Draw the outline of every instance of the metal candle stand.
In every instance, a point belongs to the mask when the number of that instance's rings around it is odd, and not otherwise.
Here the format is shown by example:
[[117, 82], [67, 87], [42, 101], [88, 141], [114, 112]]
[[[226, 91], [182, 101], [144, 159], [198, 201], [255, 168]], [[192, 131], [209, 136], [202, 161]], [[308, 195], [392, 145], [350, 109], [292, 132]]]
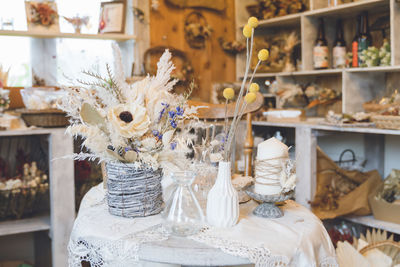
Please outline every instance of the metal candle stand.
[[294, 193], [293, 190], [288, 192], [274, 195], [262, 195], [254, 192], [254, 184], [245, 189], [245, 191], [250, 197], [259, 202], [262, 203], [253, 210], [253, 214], [259, 217], [268, 218], [279, 218], [283, 216], [283, 211], [275, 204], [289, 199], [293, 197]]

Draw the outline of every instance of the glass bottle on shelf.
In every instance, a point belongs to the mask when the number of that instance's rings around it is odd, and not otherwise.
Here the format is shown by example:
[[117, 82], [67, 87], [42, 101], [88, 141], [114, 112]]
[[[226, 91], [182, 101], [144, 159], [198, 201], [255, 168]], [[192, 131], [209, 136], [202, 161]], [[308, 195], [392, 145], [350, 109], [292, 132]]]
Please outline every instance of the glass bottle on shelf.
[[336, 37], [332, 53], [333, 55], [333, 68], [345, 68], [346, 66], [346, 43], [344, 39], [343, 28], [342, 22], [340, 19], [337, 21], [336, 32]]
[[325, 38], [324, 22], [322, 17], [319, 20], [319, 25], [317, 38], [315, 42], [315, 45], [313, 51], [314, 69], [327, 69], [329, 65], [328, 58], [329, 54], [327, 42]]
[[360, 35], [358, 41], [358, 62], [359, 66], [363, 65], [365, 63], [362, 59], [361, 56], [363, 51], [368, 49], [368, 47], [372, 45], [372, 37], [369, 30], [368, 16], [368, 12], [364, 12], [361, 17], [361, 26]]
[[217, 174], [217, 167], [211, 164], [210, 157], [211, 152], [209, 147], [202, 145], [196, 145], [193, 147], [195, 156], [194, 159], [194, 166], [193, 166], [196, 171], [196, 178], [193, 183], [192, 187], [196, 197], [198, 200], [201, 207], [204, 212], [206, 209], [207, 201], [207, 197], [210, 190], [213, 186], [215, 182]]
[[196, 176], [194, 172], [188, 171], [184, 171], [180, 172], [174, 172], [171, 176], [174, 182], [175, 189], [166, 203], [162, 216], [164, 220], [164, 226], [168, 232], [174, 235], [183, 236], [183, 237], [195, 234], [203, 227], [205, 220], [204, 214], [192, 190], [191, 186]]
[[351, 66], [354, 67], [358, 67], [358, 44], [360, 33], [361, 16], [359, 14], [357, 17], [356, 26], [356, 30], [355, 35], [352, 41], [352, 59]]

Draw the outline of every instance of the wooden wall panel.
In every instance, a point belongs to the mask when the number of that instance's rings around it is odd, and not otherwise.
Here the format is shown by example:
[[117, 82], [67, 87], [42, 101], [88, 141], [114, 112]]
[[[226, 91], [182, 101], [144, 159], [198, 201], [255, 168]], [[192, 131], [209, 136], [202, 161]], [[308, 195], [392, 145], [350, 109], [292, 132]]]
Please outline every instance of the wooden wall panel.
[[189, 46], [184, 37], [184, 23], [186, 15], [193, 11], [193, 8], [182, 9], [169, 5], [163, 1], [159, 1], [159, 7], [157, 11], [150, 10], [150, 46], [171, 46], [185, 52], [190, 60], [194, 69], [195, 81], [200, 88], [193, 93], [193, 98], [205, 101], [209, 101], [212, 84], [216, 82], [235, 81], [236, 75], [235, 57], [225, 53], [219, 45], [218, 38], [222, 36], [227, 40], [231, 41], [235, 39], [235, 15], [234, 0], [226, 0], [226, 8], [224, 12], [218, 12], [206, 9], [195, 8], [201, 12], [213, 30], [212, 37], [208, 40], [204, 49], [194, 49]]

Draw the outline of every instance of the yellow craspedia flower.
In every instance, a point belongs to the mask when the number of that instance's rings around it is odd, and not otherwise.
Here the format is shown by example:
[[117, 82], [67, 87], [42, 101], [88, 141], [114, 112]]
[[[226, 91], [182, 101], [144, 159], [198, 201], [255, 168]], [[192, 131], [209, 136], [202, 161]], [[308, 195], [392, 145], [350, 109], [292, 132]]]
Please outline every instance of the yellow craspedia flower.
[[257, 18], [255, 17], [250, 17], [248, 20], [248, 25], [252, 28], [256, 28], [258, 26], [259, 22]]
[[252, 83], [249, 88], [249, 91], [253, 93], [255, 93], [259, 91], [259, 85], [256, 83]]
[[250, 38], [252, 34], [252, 28], [247, 24], [246, 24], [243, 29], [243, 34], [246, 38]]
[[269, 55], [269, 51], [266, 49], [261, 49], [258, 54], [258, 58], [260, 61], [264, 61], [268, 59]]
[[252, 92], [249, 92], [245, 97], [245, 101], [249, 104], [254, 102], [256, 99], [256, 94]]
[[223, 94], [224, 98], [228, 100], [233, 99], [233, 98], [235, 94], [234, 89], [232, 88], [225, 88], [223, 92]]

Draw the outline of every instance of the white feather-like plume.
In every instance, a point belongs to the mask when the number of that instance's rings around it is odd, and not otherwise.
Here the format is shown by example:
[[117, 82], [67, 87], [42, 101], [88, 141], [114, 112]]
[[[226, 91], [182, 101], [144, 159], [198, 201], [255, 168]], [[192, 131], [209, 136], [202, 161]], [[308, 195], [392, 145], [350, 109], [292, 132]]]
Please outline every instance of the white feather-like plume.
[[121, 92], [125, 98], [128, 98], [130, 94], [130, 87], [128, 83], [126, 82], [125, 78], [125, 74], [123, 68], [122, 58], [120, 49], [116, 42], [112, 43], [112, 47], [114, 59], [114, 71], [113, 71], [115, 78], [116, 82], [121, 90]]
[[157, 72], [156, 76], [152, 79], [151, 89], [158, 90], [172, 91], [173, 87], [178, 81], [177, 79], [171, 80], [171, 74], [175, 67], [171, 60], [172, 56], [172, 55], [167, 48], [159, 60], [157, 64]]

